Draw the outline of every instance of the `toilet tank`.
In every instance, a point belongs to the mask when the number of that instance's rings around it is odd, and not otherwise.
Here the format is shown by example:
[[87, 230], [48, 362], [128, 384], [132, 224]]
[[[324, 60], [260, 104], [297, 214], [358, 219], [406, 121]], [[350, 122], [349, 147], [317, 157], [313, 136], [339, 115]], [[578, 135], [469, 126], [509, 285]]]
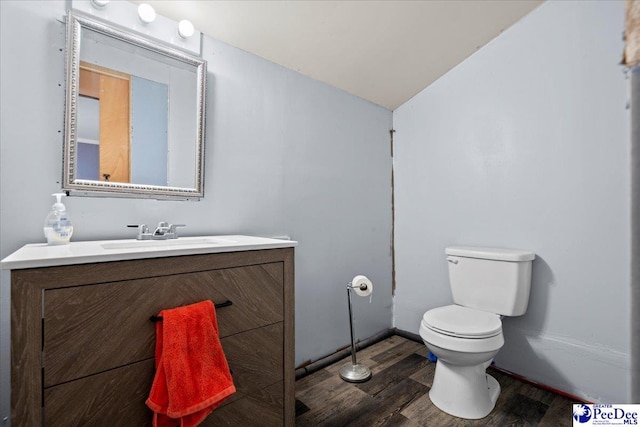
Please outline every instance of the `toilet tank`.
[[450, 247], [445, 250], [448, 262], [450, 283], [454, 302], [459, 305], [507, 316], [516, 316], [523, 315], [526, 311], [530, 293], [532, 261], [535, 257], [534, 253], [528, 251], [509, 249], [472, 247]]

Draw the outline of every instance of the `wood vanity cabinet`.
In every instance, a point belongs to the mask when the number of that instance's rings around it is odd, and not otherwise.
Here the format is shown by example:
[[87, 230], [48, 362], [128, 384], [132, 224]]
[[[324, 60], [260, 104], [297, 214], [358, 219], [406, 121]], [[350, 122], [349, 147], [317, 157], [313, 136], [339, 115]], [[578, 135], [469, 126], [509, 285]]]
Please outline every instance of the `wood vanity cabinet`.
[[222, 346], [228, 360], [237, 391], [206, 419], [202, 426], [294, 426], [294, 251], [292, 247], [262, 250], [172, 257], [11, 270], [11, 288], [12, 426], [151, 426], [152, 413], [145, 404], [154, 376], [155, 327], [150, 318], [161, 310], [209, 299], [217, 303], [229, 300], [234, 304], [216, 310]]

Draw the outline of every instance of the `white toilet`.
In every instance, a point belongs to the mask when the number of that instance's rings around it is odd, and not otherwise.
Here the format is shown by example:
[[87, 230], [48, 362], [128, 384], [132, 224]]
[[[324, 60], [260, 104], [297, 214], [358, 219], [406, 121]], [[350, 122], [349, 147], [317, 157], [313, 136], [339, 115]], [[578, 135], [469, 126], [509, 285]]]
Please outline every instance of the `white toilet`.
[[450, 283], [454, 304], [429, 310], [424, 314], [420, 327], [419, 333], [429, 350], [438, 357], [433, 384], [429, 396], [434, 405], [453, 416], [469, 419], [479, 419], [488, 415], [492, 410], [500, 393], [500, 384], [485, 372], [504, 343], [501, 320], [501, 316], [519, 316], [526, 312], [530, 292], [532, 262], [535, 257], [534, 253], [520, 250], [470, 247], [451, 247], [446, 249]]

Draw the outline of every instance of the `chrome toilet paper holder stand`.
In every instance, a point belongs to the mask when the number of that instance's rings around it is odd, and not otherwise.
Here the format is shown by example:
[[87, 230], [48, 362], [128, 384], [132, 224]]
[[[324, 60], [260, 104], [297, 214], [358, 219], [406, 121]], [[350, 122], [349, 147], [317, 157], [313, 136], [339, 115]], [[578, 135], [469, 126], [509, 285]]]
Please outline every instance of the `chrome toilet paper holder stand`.
[[354, 337], [354, 330], [351, 295], [352, 290], [357, 288], [361, 291], [367, 291], [368, 287], [367, 284], [355, 285], [351, 282], [347, 284], [348, 304], [350, 325], [351, 347], [351, 363], [348, 363], [341, 368], [339, 372], [340, 377], [346, 382], [359, 383], [369, 380], [372, 376], [371, 370], [365, 365], [357, 363], [356, 352]]

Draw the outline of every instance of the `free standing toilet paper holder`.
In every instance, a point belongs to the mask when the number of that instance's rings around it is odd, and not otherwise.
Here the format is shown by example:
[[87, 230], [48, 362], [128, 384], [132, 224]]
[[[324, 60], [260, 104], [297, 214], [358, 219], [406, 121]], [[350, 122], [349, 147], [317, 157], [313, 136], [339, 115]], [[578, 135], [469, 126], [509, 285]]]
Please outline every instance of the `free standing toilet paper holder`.
[[353, 281], [347, 284], [348, 304], [350, 325], [351, 347], [351, 362], [344, 365], [339, 372], [340, 377], [345, 381], [355, 383], [365, 382], [371, 378], [372, 374], [369, 368], [362, 364], [357, 363], [354, 336], [354, 328], [352, 310], [351, 293], [353, 289], [357, 289], [362, 292], [371, 294], [372, 286], [366, 283], [354, 284], [354, 282], [358, 282], [358, 278], [363, 278], [366, 282], [371, 283], [363, 276], [356, 276]]

